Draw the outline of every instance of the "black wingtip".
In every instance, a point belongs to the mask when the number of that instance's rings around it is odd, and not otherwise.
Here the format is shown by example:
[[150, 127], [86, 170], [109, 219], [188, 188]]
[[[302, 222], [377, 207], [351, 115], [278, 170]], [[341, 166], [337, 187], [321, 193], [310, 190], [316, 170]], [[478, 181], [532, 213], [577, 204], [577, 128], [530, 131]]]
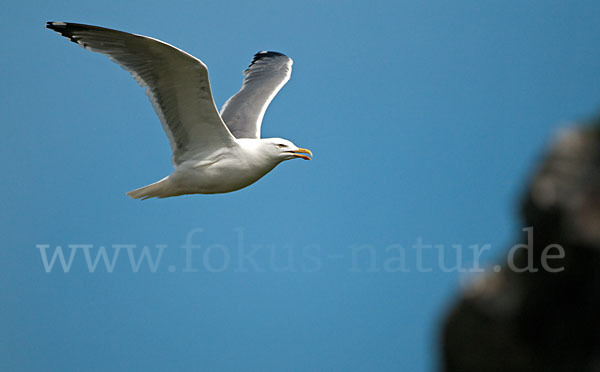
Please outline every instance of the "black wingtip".
[[277, 56], [285, 56], [285, 54], [279, 52], [273, 51], [258, 51], [254, 56], [255, 58], [259, 58]]
[[284, 54], [279, 52], [273, 51], [258, 51], [253, 57], [253, 59], [248, 68], [252, 67], [253, 64], [258, 61], [265, 58], [280, 57], [278, 56], [288, 57]]
[[[58, 22], [46, 22], [46, 28], [50, 29], [69, 39], [72, 42], [80, 44], [73, 34], [77, 29], [85, 25], [74, 24], [76, 23]], [[81, 45], [85, 47], [82, 43]]]
[[56, 31], [61, 28], [65, 28], [67, 25], [67, 23], [63, 22], [59, 22], [50, 21], [46, 22], [46, 28]]

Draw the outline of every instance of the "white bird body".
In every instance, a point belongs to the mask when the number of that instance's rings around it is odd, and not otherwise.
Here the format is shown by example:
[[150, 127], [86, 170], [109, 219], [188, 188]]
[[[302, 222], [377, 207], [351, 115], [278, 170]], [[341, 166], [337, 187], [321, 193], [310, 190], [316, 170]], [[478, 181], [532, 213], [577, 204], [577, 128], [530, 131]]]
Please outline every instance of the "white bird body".
[[148, 195], [163, 197], [197, 193], [202, 194], [225, 193], [235, 191], [250, 185], [264, 176], [283, 160], [270, 157], [263, 151], [259, 151], [265, 146], [271, 145], [262, 140], [250, 139], [238, 139], [235, 146], [218, 150], [210, 154], [203, 154], [185, 161], [179, 165], [175, 169], [169, 176], [158, 182], [127, 194], [135, 198], [139, 195]]
[[206, 67], [201, 61], [170, 45], [152, 38], [94, 26], [60, 22], [48, 22], [47, 27], [59, 33], [87, 49], [104, 54], [130, 72], [140, 85], [144, 87], [169, 139], [173, 152], [174, 172], [158, 182], [126, 193], [131, 197], [145, 199], [153, 197], [162, 198], [187, 194], [205, 194], [224, 193], [239, 190], [257, 181], [282, 161], [295, 158], [310, 159], [306, 154], [312, 155], [311, 151], [297, 147], [292, 142], [279, 138], [260, 139], [260, 129], [263, 116], [270, 102], [288, 80], [291, 74], [292, 59], [278, 52], [260, 52], [256, 54], [245, 75], [241, 89], [225, 103], [220, 114], [216, 109], [211, 91]]

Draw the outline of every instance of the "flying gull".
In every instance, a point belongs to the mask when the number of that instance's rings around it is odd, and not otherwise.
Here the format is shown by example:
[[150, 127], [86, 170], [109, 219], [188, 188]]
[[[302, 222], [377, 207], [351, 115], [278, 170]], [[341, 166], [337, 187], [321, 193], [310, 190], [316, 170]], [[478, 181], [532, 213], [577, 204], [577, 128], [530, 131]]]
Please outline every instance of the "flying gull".
[[170, 175], [157, 182], [127, 193], [131, 198], [144, 199], [155, 197], [162, 198], [187, 194], [202, 194], [225, 193], [241, 189], [255, 182], [283, 161], [298, 158], [309, 160], [312, 154], [309, 150], [298, 147], [289, 140], [278, 138], [260, 138], [260, 128], [265, 111], [274, 97], [290, 78], [293, 60], [279, 52], [263, 51], [256, 53], [250, 65], [245, 71], [241, 89], [224, 104], [220, 113], [216, 108], [211, 91], [207, 67], [202, 61], [175, 47], [153, 38], [90, 25], [60, 22], [47, 22], [46, 27], [59, 33], [88, 50], [104, 54], [129, 72], [145, 90], [169, 139], [173, 154], [172, 159], [175, 169]]

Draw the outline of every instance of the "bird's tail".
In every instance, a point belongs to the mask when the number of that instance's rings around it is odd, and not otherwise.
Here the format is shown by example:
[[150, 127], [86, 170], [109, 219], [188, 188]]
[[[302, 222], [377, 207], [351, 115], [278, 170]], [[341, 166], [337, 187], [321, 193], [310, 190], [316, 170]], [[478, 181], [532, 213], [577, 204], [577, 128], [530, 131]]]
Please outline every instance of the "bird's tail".
[[163, 198], [173, 196], [170, 191], [169, 183], [169, 177], [166, 177], [161, 180], [149, 185], [127, 192], [128, 196], [135, 199], [143, 199], [143, 200], [154, 197]]

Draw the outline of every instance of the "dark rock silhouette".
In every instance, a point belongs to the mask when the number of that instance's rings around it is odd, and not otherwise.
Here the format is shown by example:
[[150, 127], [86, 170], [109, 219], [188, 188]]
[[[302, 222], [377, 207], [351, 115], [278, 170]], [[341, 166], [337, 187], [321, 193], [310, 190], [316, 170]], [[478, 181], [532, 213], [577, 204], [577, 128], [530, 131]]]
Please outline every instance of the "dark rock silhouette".
[[[533, 177], [522, 204], [523, 228], [530, 228], [517, 243], [529, 244], [528, 249], [514, 250], [501, 265], [496, 267], [500, 272], [491, 271], [469, 285], [445, 321], [443, 332], [443, 370], [449, 372], [567, 371], [572, 372], [600, 371], [600, 119], [583, 127], [567, 130], [561, 133]], [[556, 247], [543, 251], [551, 244], [559, 244], [565, 254], [560, 256]], [[516, 272], [524, 268], [537, 268], [537, 271]]]

